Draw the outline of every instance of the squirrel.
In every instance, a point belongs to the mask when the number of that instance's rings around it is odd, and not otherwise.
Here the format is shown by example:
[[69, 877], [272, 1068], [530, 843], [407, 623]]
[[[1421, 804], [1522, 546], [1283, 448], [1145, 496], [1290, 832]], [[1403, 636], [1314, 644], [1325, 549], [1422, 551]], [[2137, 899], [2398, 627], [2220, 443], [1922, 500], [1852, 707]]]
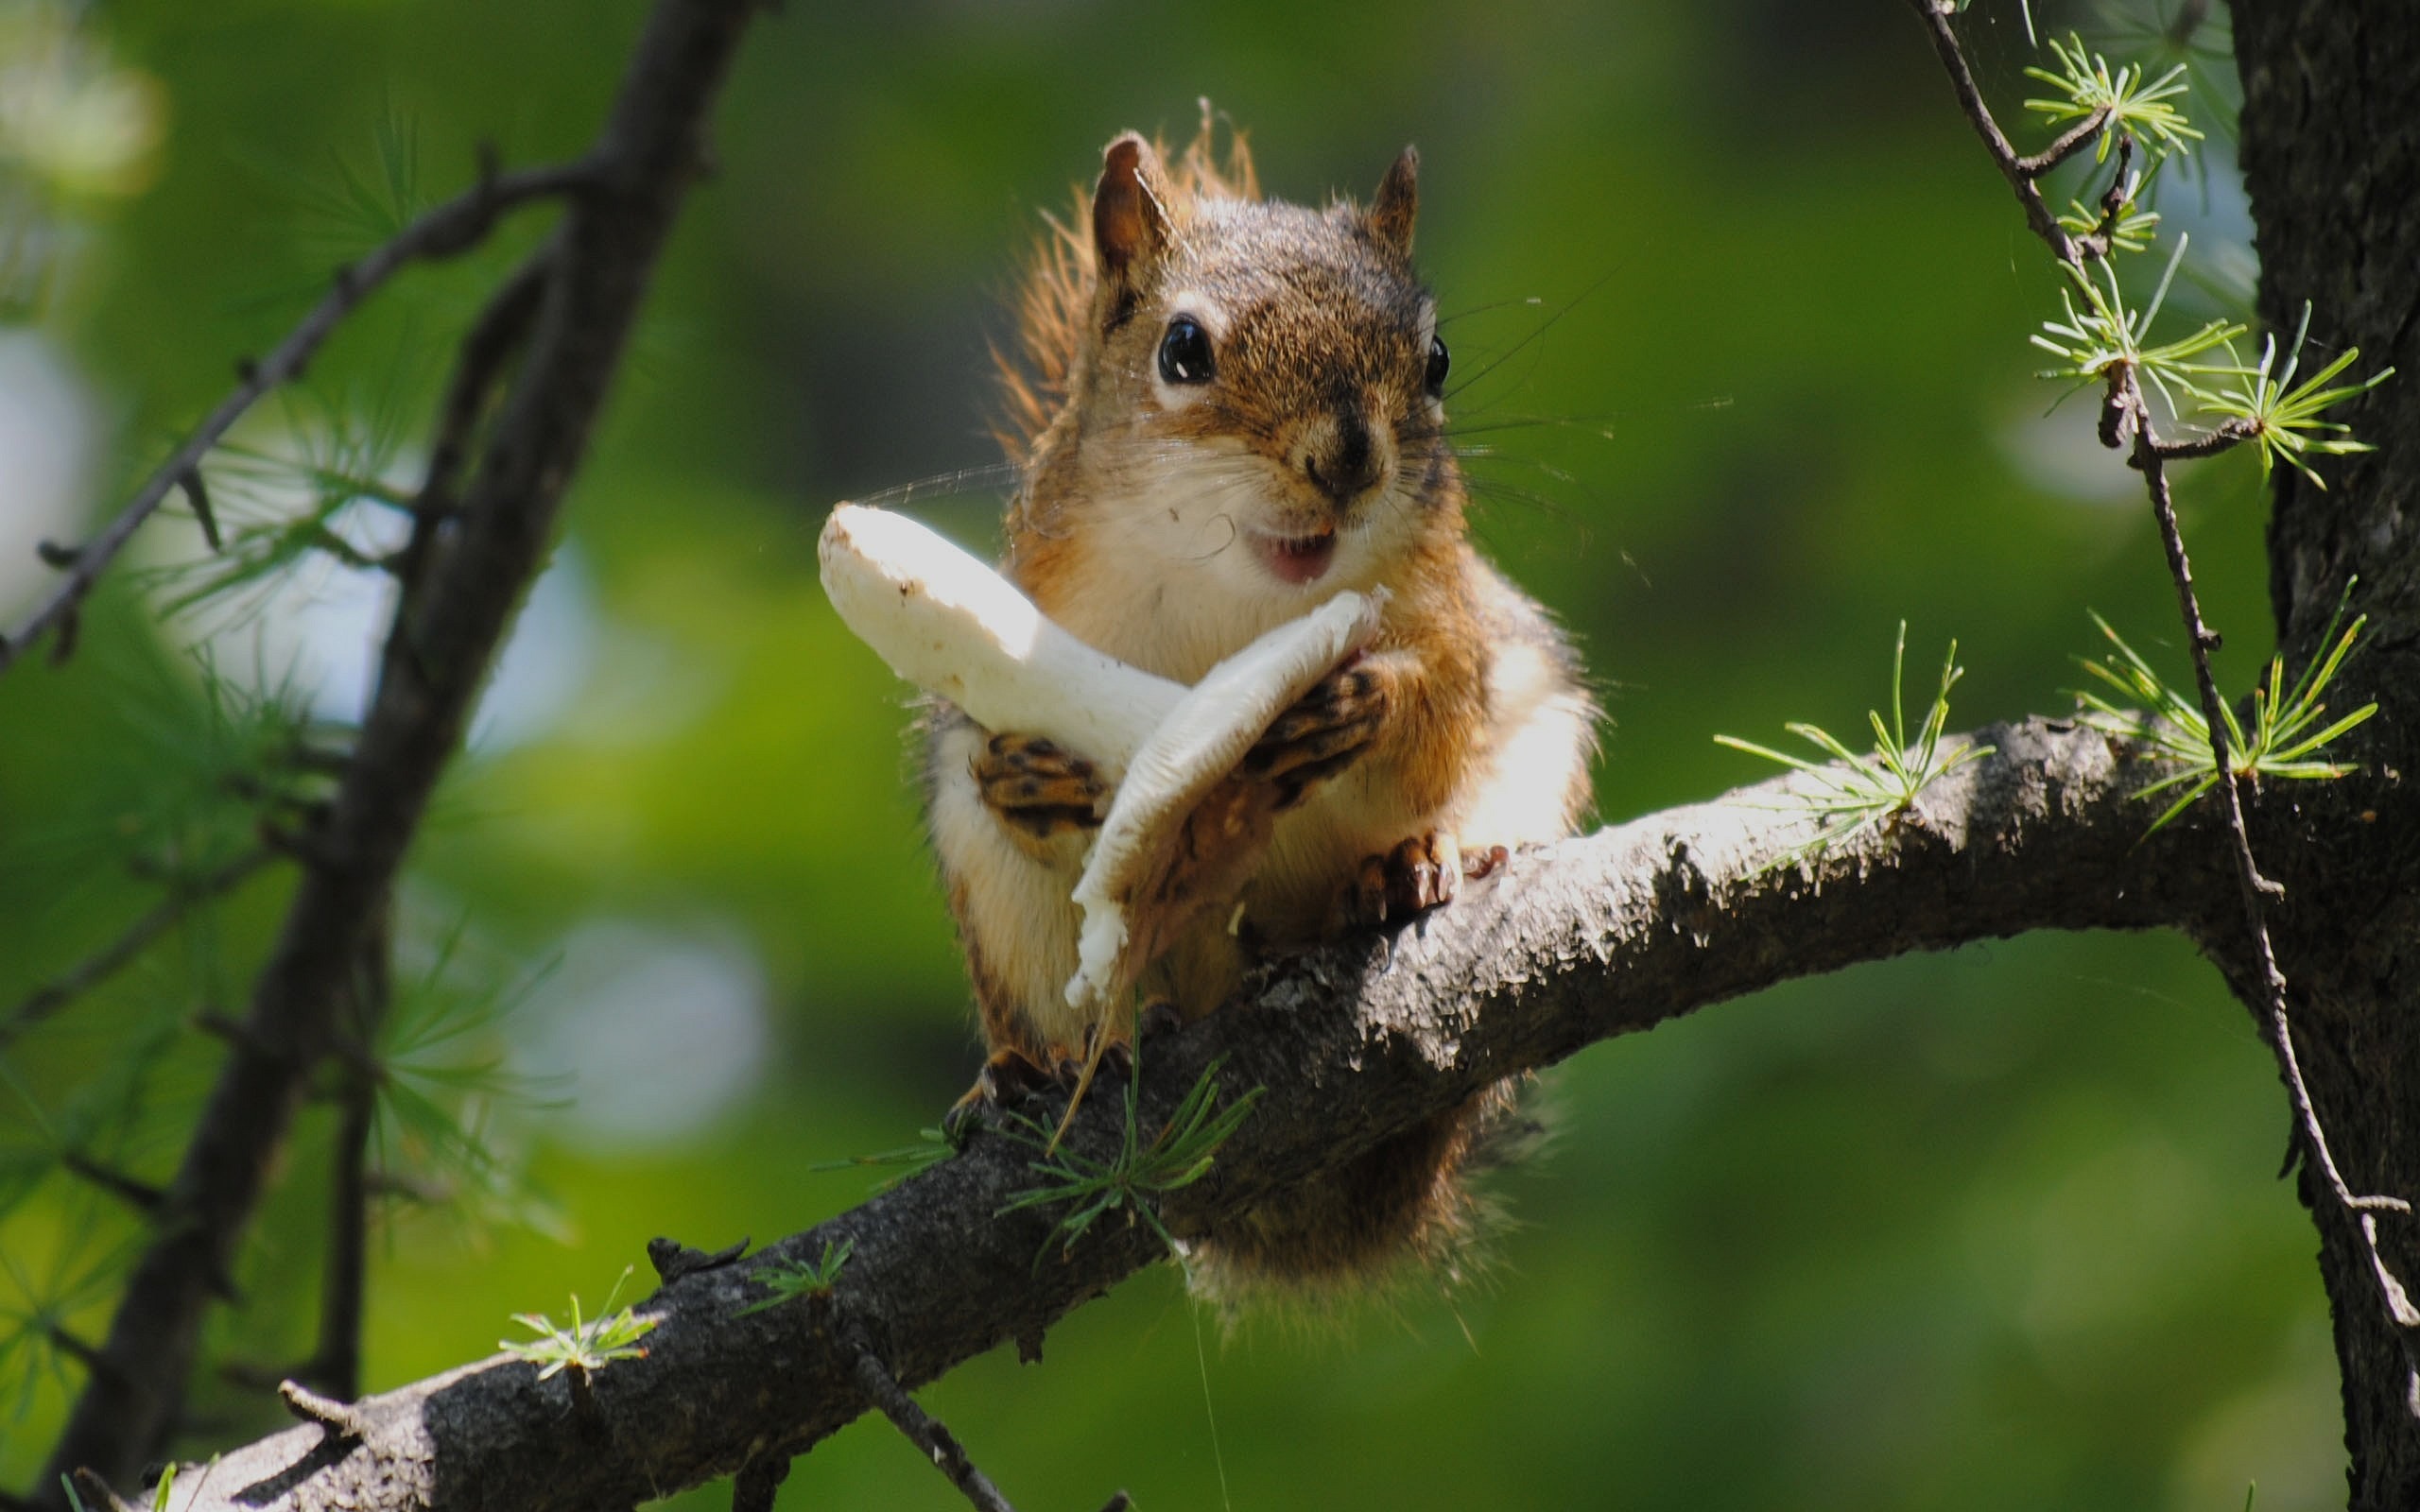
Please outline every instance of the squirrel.
[[[1200, 134], [1179, 158], [1132, 131], [1108, 144], [1097, 186], [1072, 224], [1053, 220], [1020, 289], [1017, 354], [996, 353], [1008, 408], [1001, 438], [1022, 479], [1006, 513], [1003, 573], [1057, 623], [1101, 652], [1188, 685], [1265, 631], [1349, 589], [1387, 593], [1377, 638], [1280, 715], [1244, 759], [1239, 778], [1274, 784], [1279, 817], [1233, 914], [1220, 907], [1187, 929], [1144, 979], [1145, 995], [1192, 1019], [1230, 997], [1255, 950], [1302, 948], [1351, 926], [1400, 920], [1443, 904], [1515, 846], [1570, 835], [1589, 805], [1597, 713], [1571, 644], [1544, 610], [1480, 558], [1467, 539], [1465, 489], [1443, 415], [1449, 352], [1411, 259], [1419, 158], [1406, 147], [1366, 208], [1340, 199], [1321, 210], [1261, 198], [1248, 145], [1237, 135], [1221, 160], [1206, 108]], [[927, 718], [927, 822], [992, 1057], [972, 1098], [1063, 1077], [1101, 1026], [1081, 1022], [1062, 993], [1076, 962], [1080, 916], [1068, 894], [1110, 793], [1086, 754], [1014, 730], [987, 731], [946, 704]], [[1194, 1287], [1227, 1301], [1253, 1293], [1341, 1291], [1404, 1255], [1451, 1268], [1474, 1212], [1458, 1172], [1514, 1099], [1500, 1085], [1190, 1247]]]

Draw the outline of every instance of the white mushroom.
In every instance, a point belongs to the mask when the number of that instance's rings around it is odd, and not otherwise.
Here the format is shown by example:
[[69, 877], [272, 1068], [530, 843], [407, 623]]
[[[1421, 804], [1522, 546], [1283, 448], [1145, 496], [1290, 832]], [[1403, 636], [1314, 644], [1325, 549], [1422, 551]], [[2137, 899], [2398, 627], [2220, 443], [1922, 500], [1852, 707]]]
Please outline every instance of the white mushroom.
[[[1129, 988], [1174, 927], [1139, 927], [1132, 911], [1141, 902], [1182, 907], [1188, 916], [1219, 899], [1170, 897], [1171, 852], [1198, 804], [1227, 777], [1274, 718], [1376, 632], [1380, 600], [1349, 591], [1268, 633], [1216, 667], [1192, 690], [1101, 654], [1055, 625], [992, 569], [933, 531], [901, 515], [845, 503], [834, 510], [820, 542], [822, 582], [841, 618], [902, 677], [949, 699], [986, 729], [1037, 733], [1090, 759], [1118, 787], [1072, 896], [1083, 912], [1079, 970], [1065, 987], [1069, 1003], [1105, 1020], [1121, 1013]], [[1263, 802], [1250, 822], [1211, 839], [1241, 849], [1264, 844], [1273, 804]], [[1243, 857], [1191, 858], [1192, 875], [1232, 877]]]
[[1130, 959], [1130, 906], [1167, 871], [1167, 852], [1198, 802], [1232, 771], [1274, 719], [1376, 631], [1381, 603], [1372, 596], [1346, 591], [1303, 617], [1278, 626], [1212, 669], [1156, 727], [1134, 756], [1071, 896], [1084, 912], [1078, 971], [1064, 988], [1070, 1005], [1113, 1012], [1148, 960]]
[[984, 728], [1041, 735], [1086, 757], [1113, 782], [1120, 781], [1136, 750], [1187, 694], [1184, 686], [1101, 654], [1048, 620], [1026, 596], [985, 563], [906, 515], [843, 503], [834, 509], [819, 540], [821, 575], [827, 595], [846, 624], [903, 679], [950, 700]]

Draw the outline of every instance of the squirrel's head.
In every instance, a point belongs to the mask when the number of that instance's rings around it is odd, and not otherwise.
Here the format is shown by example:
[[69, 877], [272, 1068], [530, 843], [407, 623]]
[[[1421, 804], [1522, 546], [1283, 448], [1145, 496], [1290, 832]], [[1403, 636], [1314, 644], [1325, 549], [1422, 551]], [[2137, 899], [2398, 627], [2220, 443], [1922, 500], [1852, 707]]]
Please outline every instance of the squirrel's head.
[[1250, 173], [1221, 175], [1199, 144], [1173, 178], [1150, 143], [1130, 132], [1110, 144], [1080, 236], [1088, 275], [1063, 301], [1066, 324], [1081, 321], [1063, 380], [1063, 404], [1035, 446], [1030, 524], [1046, 533], [1058, 523], [1122, 551], [1201, 569], [1237, 593], [1283, 601], [1385, 580], [1423, 544], [1460, 528], [1461, 495], [1443, 432], [1443, 396], [1448, 363], [1431, 298], [1413, 271], [1410, 255], [1417, 195], [1417, 155], [1408, 147], [1386, 172], [1371, 203], [1314, 209], [1250, 197]]

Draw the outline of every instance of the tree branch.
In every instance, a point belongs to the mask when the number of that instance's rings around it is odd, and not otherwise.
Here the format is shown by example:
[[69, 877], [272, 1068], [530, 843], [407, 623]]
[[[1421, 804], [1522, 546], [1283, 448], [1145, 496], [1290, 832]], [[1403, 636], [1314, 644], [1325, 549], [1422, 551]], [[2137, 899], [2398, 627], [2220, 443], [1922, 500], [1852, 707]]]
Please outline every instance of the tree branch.
[[133, 498], [99, 534], [80, 546], [46, 551], [43, 557], [66, 575], [47, 599], [0, 640], [0, 672], [5, 672], [47, 631], [58, 631], [60, 659], [72, 644], [76, 616], [104, 570], [173, 490], [184, 490], [216, 550], [216, 531], [200, 469], [207, 455], [261, 396], [302, 373], [318, 350], [354, 310], [386, 281], [413, 261], [452, 257], [480, 243], [502, 213], [535, 200], [572, 194], [590, 184], [597, 170], [590, 163], [577, 163], [502, 174], [485, 172], [475, 187], [429, 212], [360, 261], [338, 269], [332, 289], [266, 357], [238, 364], [239, 383], [137, 490]]
[[50, 1017], [75, 999], [123, 969], [199, 905], [235, 888], [279, 856], [277, 851], [265, 848], [247, 852], [200, 877], [171, 886], [168, 895], [129, 927], [123, 935], [64, 973], [32, 991], [0, 1021], [0, 1049]]
[[2039, 191], [2037, 180], [2098, 135], [2106, 118], [2100, 112], [2080, 123], [2041, 154], [2029, 159], [2016, 153], [1985, 103], [1950, 22], [1957, 10], [1953, 0], [1909, 0], [1924, 23], [1962, 109], [2023, 209], [2029, 225], [2062, 262], [2082, 267], [2082, 249], [2058, 221]]
[[[2206, 823], [2192, 815], [2146, 839], [2147, 809], [2130, 799], [2152, 773], [2099, 732], [2036, 719], [1976, 733], [1999, 751], [1947, 774], [1924, 792], [1918, 811], [1796, 868], [1775, 862], [1812, 833], [1789, 778], [1515, 857], [1448, 907], [1385, 937], [1366, 934], [1259, 972], [1239, 1004], [1144, 1045], [1141, 1118], [1161, 1122], [1207, 1066], [1223, 1057], [1222, 1095], [1268, 1091], [1205, 1180], [1174, 1195], [1161, 1215], [1181, 1240], [1214, 1232], [1273, 1188], [1340, 1163], [1502, 1078], [1552, 1063], [1587, 1044], [1779, 982], [1900, 954], [2042, 928], [2178, 926], [2200, 936], [2226, 936], [2232, 885]], [[861, 1335], [899, 1382], [912, 1388], [1010, 1339], [1032, 1349], [1056, 1319], [1163, 1255], [1148, 1224], [1103, 1221], [1063, 1255], [1047, 1211], [1001, 1211], [1033, 1178], [1027, 1146], [986, 1131], [955, 1159], [765, 1253], [768, 1261], [809, 1262], [832, 1243], [855, 1246], [828, 1301], [743, 1314], [757, 1294], [745, 1265], [683, 1268], [641, 1311], [662, 1317], [644, 1358], [594, 1372], [583, 1419], [574, 1422], [569, 1386], [501, 1356], [355, 1404], [360, 1439], [337, 1447], [317, 1428], [289, 1432], [223, 1455], [211, 1490], [174, 1509], [565, 1508], [625, 1504], [803, 1452], [872, 1406], [853, 1340]], [[1084, 1154], [1114, 1152], [1123, 1125], [1122, 1095], [1096, 1094], [1069, 1136]], [[2345, 799], [2413, 809], [2398, 791], [2380, 783]]]
[[338, 1117], [333, 1154], [318, 1341], [302, 1372], [304, 1383], [343, 1400], [358, 1394], [363, 1333], [366, 1315], [371, 1195], [367, 1171], [381, 1087], [373, 1044], [392, 1003], [391, 919], [383, 914], [371, 921], [358, 945], [356, 975], [345, 1005], [352, 1010], [340, 1030], [352, 1051], [337, 1089]]
[[[122, 1484], [163, 1450], [192, 1365], [212, 1278], [228, 1273], [313, 1068], [330, 1049], [364, 933], [383, 910], [394, 877], [513, 612], [543, 563], [564, 490], [578, 468], [674, 214], [703, 158], [704, 119], [752, 10], [752, 0], [660, 0], [596, 148], [577, 169], [550, 170], [544, 193], [579, 185], [556, 236], [527, 349], [451, 526], [419, 567], [418, 591], [399, 615], [377, 693], [323, 827], [315, 832], [287, 917], [166, 1197], [166, 1211], [130, 1277], [101, 1354], [34, 1494], [40, 1505], [60, 1507], [60, 1476], [84, 1467]], [[436, 232], [355, 271], [162, 472], [172, 481], [271, 374], [289, 374], [364, 287], [413, 254], [441, 250], [492, 216], [500, 191], [493, 187]], [[141, 516], [131, 508], [105, 536], [112, 551]], [[537, 180], [522, 178], [509, 191], [524, 198], [540, 191]]]
[[845, 1322], [839, 1330], [843, 1345], [854, 1355], [853, 1373], [856, 1384], [869, 1400], [942, 1473], [979, 1512], [1015, 1512], [995, 1486], [975, 1466], [962, 1446], [944, 1425], [926, 1414], [887, 1368], [858, 1329]]

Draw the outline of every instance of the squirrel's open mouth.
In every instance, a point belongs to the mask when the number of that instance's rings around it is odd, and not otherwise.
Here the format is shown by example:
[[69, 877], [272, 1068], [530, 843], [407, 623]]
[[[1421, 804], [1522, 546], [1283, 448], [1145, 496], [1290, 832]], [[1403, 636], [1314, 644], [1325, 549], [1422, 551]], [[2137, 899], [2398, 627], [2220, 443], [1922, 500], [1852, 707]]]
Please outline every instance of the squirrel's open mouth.
[[1252, 542], [1256, 552], [1274, 576], [1288, 583], [1300, 585], [1316, 581], [1329, 569], [1335, 554], [1336, 532], [1332, 524], [1313, 534], [1284, 536], [1253, 533]]

